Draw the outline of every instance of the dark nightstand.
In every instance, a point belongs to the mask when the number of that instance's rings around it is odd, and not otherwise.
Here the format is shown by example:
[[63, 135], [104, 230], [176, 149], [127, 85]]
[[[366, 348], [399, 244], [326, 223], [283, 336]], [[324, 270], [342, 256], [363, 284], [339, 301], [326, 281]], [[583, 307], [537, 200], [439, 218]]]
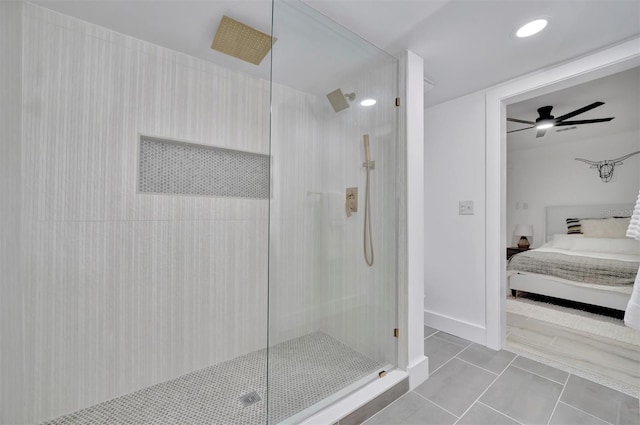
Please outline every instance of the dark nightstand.
[[507, 260], [508, 260], [514, 255], [518, 253], [523, 252], [529, 250], [529, 248], [508, 247], [507, 247], [506, 249], [507, 253]]

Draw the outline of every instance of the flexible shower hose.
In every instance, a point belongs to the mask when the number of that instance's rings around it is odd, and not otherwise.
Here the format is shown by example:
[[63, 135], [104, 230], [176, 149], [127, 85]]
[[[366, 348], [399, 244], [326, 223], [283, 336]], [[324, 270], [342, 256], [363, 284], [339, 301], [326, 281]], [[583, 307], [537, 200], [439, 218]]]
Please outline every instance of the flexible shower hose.
[[[374, 263], [374, 251], [372, 239], [371, 211], [370, 204], [370, 165], [368, 160], [366, 167], [366, 178], [365, 201], [364, 228], [364, 255], [366, 263], [371, 267]], [[370, 259], [367, 250], [367, 229], [369, 237]]]

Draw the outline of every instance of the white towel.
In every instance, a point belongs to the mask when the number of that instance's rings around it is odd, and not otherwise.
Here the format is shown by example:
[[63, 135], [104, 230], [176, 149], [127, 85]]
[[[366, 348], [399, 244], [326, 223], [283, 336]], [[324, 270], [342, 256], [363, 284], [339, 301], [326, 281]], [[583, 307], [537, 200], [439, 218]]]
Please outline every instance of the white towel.
[[[625, 311], [624, 321], [627, 326], [635, 329], [640, 330], [640, 269], [639, 269], [634, 285], [632, 294]], [[634, 211], [631, 218], [630, 224], [627, 230], [626, 236], [640, 241], [640, 193], [639, 191], [638, 199], [636, 203]]]
[[640, 192], [637, 200], [635, 208], [631, 218], [629, 226], [627, 230], [626, 236], [640, 241]]

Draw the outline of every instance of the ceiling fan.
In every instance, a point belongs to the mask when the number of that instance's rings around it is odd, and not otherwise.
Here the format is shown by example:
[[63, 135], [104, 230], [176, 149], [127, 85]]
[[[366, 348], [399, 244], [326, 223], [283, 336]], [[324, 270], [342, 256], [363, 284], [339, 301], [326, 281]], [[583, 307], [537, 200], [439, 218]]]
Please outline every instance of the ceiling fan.
[[530, 121], [513, 118], [507, 118], [507, 121], [528, 124], [531, 126], [511, 131], [508, 131], [508, 133], [516, 132], [533, 128], [537, 129], [536, 138], [543, 137], [548, 129], [552, 127], [569, 126], [611, 121], [616, 117], [594, 119], [566, 121], [568, 119], [605, 104], [599, 101], [568, 113], [556, 118], [550, 113], [554, 106], [544, 106], [537, 109], [539, 116], [534, 122]]

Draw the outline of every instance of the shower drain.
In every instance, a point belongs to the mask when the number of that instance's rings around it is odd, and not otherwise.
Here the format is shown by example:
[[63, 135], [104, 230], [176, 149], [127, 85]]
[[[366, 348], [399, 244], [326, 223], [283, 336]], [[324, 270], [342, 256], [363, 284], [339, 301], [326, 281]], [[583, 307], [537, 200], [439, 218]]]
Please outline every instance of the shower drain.
[[261, 401], [261, 398], [256, 391], [254, 391], [241, 396], [239, 399], [243, 407], [247, 407], [258, 402], [259, 401]]

